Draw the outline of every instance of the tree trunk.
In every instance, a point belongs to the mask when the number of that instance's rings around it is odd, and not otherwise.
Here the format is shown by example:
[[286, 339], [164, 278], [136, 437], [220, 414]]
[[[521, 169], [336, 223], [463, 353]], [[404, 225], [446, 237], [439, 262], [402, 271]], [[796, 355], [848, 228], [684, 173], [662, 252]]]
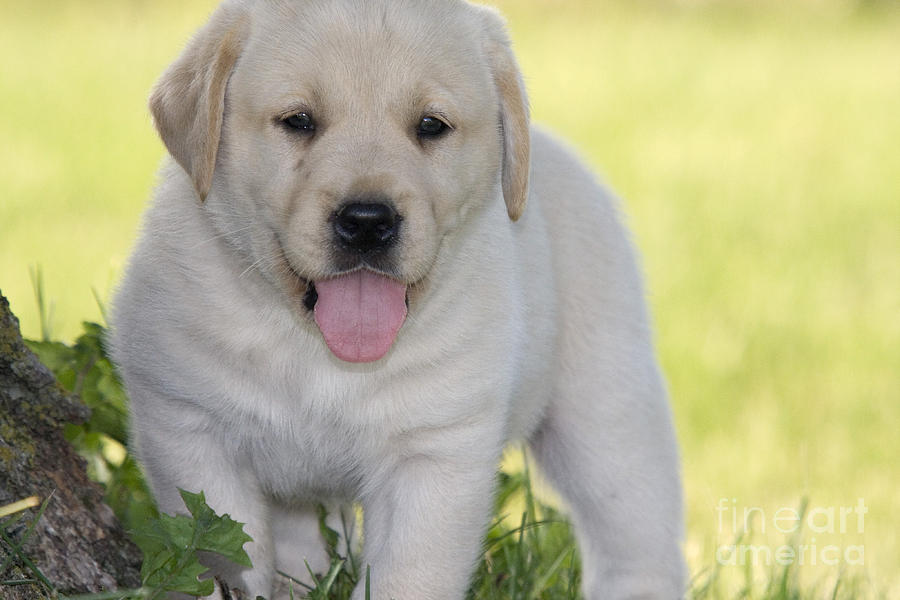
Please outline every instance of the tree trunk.
[[[9, 517], [0, 519], [0, 528], [7, 540], [17, 545], [27, 536], [22, 552], [58, 591], [64, 594], [136, 587], [140, 585], [140, 551], [128, 540], [110, 508], [103, 501], [103, 489], [87, 477], [85, 463], [62, 436], [65, 423], [82, 422], [89, 416], [88, 408], [61, 388], [51, 373], [26, 347], [22, 340], [17, 319], [11, 312], [6, 298], [0, 294], [0, 507], [35, 495], [43, 502], [49, 498], [46, 509], [29, 536], [27, 531], [37, 515], [37, 508], [17, 521]], [[35, 570], [19, 557], [7, 541], [0, 537], [0, 596], [5, 600], [19, 600], [50, 597], [46, 586], [38, 584], [2, 585], [12, 581], [19, 582], [38, 579]]]

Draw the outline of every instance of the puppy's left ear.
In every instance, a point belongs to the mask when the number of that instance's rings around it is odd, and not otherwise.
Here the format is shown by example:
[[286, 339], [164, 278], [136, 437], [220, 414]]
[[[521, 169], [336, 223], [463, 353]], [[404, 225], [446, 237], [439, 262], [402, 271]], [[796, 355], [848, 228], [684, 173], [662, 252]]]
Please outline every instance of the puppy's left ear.
[[190, 176], [201, 200], [205, 200], [211, 188], [223, 119], [226, 86], [235, 63], [242, 49], [248, 27], [248, 16], [233, 3], [225, 2], [214, 12], [209, 21], [195, 36], [174, 63], [169, 67], [155, 86], [150, 99], [150, 109], [160, 136], [173, 157]]
[[493, 75], [494, 82], [500, 101], [499, 121], [502, 135], [503, 146], [502, 185], [504, 197], [510, 219], [515, 221], [520, 218], [524, 210], [528, 195], [530, 164], [530, 120], [527, 96], [521, 73], [511, 47], [504, 19], [493, 9], [481, 7], [484, 17], [486, 40], [485, 48]]

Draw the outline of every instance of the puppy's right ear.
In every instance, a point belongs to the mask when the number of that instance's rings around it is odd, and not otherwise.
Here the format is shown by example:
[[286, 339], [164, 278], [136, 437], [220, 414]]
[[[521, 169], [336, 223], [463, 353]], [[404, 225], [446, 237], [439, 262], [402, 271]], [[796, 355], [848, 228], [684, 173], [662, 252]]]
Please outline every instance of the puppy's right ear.
[[152, 91], [149, 105], [158, 131], [169, 152], [190, 176], [201, 200], [205, 200], [211, 188], [223, 119], [226, 85], [235, 63], [242, 49], [249, 27], [247, 14], [226, 2], [215, 11], [207, 24], [198, 32], [175, 62], [167, 69]]

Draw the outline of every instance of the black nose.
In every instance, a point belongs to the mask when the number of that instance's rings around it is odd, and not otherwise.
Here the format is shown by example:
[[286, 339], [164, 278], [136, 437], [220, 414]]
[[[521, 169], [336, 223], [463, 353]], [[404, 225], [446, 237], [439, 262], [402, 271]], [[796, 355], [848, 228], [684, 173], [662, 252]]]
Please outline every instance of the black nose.
[[346, 204], [333, 215], [333, 226], [340, 243], [349, 248], [361, 252], [368, 252], [385, 249], [394, 243], [399, 228], [400, 218], [392, 206], [381, 202], [357, 202]]

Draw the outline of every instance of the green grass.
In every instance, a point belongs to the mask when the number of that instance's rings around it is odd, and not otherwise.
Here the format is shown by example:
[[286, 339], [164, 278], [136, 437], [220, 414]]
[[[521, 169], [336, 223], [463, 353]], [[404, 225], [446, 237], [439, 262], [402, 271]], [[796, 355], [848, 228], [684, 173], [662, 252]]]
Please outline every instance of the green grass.
[[[688, 531], [686, 552], [699, 584], [714, 573], [717, 597], [735, 597], [751, 586], [753, 598], [768, 598], [765, 586], [781, 581], [777, 565], [753, 570], [716, 563], [716, 549], [740, 536], [745, 509], [755, 515], [753, 542], [774, 549], [790, 538], [772, 523], [777, 511], [797, 508], [805, 497], [821, 519], [863, 498], [868, 509], [862, 533], [854, 522], [845, 534], [804, 531], [805, 544], [865, 547], [864, 566], [809, 564], [789, 571], [809, 597], [830, 597], [837, 577], [861, 597], [900, 596], [896, 507], [900, 505], [898, 357], [900, 353], [900, 47], [900, 13], [887, 3], [795, 2], [656, 2], [615, 3], [503, 0], [537, 119], [567, 137], [619, 192], [644, 259], [660, 354], [668, 378], [683, 452]], [[46, 296], [54, 301], [53, 337], [74, 339], [82, 319], [101, 319], [91, 288], [105, 299], [123, 264], [162, 153], [144, 105], [151, 84], [213, 4], [212, 0], [139, 2], [135, 0], [0, 2], [0, 180], [0, 284], [29, 337], [40, 337], [40, 321], [29, 278], [29, 264], [43, 266]], [[716, 508], [723, 498], [730, 511], [721, 525]]]

